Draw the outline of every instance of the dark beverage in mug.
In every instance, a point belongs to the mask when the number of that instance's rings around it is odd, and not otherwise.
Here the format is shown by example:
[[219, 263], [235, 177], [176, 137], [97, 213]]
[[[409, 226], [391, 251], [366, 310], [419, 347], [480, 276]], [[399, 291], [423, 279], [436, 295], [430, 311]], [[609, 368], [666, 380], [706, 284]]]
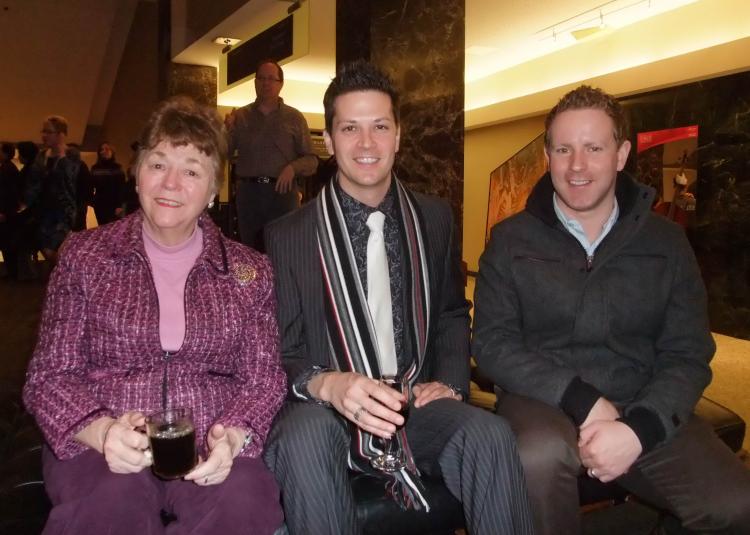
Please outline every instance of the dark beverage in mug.
[[405, 423], [401, 424], [403, 425], [397, 426], [397, 430], [401, 430], [404, 426], [408, 420], [409, 414], [410, 406], [408, 402], [406, 402], [402, 404], [401, 408], [398, 412], [403, 418]]
[[195, 431], [192, 416], [192, 410], [185, 408], [169, 409], [149, 415], [146, 420], [146, 425], [153, 461], [152, 469], [155, 475], [163, 479], [177, 479], [189, 473], [197, 463], [197, 459], [195, 443]]
[[153, 470], [156, 475], [164, 479], [174, 479], [182, 477], [190, 471], [196, 464], [195, 437], [195, 431], [193, 427], [187, 428], [169, 424], [165, 424], [159, 427], [155, 435], [150, 438], [151, 447], [153, 458]]

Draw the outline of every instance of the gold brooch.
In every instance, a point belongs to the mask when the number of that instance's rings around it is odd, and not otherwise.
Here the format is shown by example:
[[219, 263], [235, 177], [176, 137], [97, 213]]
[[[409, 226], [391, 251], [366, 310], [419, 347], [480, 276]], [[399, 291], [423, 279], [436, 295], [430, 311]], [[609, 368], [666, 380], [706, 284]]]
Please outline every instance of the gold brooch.
[[241, 284], [245, 284], [254, 280], [257, 276], [257, 272], [255, 268], [249, 265], [245, 264], [240, 264], [233, 266], [232, 271], [237, 281]]

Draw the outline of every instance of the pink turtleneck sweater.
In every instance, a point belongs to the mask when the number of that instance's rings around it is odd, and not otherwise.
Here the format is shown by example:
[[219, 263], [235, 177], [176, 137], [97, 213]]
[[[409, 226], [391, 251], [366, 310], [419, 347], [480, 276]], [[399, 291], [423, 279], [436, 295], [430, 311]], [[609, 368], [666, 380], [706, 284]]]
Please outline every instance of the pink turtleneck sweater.
[[153, 271], [153, 279], [158, 297], [159, 305], [159, 330], [162, 349], [171, 352], [179, 350], [182, 345], [185, 334], [185, 311], [184, 294], [187, 277], [203, 248], [203, 233], [200, 226], [196, 225], [196, 229], [186, 241], [174, 246], [166, 246], [156, 241], [143, 226], [143, 237], [146, 252]]

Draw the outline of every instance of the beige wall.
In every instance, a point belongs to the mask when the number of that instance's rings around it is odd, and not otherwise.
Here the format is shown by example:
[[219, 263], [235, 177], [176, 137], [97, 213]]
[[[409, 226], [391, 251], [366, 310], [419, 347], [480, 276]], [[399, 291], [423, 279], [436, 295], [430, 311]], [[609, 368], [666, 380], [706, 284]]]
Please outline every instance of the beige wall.
[[478, 267], [478, 260], [484, 248], [490, 173], [541, 133], [544, 129], [544, 115], [538, 116], [493, 126], [471, 130], [465, 132], [464, 161], [464, 214], [463, 237], [463, 259], [467, 262], [469, 271], [476, 271]]
[[596, 85], [619, 97], [745, 70], [750, 56], [750, 3], [745, 0], [703, 0], [614, 31], [606, 31], [562, 50], [493, 74], [467, 84], [466, 91], [467, 110], [465, 123], [468, 129], [536, 115], [550, 109], [559, 97], [583, 81]]
[[132, 142], [137, 139], [148, 117], [158, 100], [158, 62], [157, 58], [158, 26], [157, 4], [150, 2], [140, 2], [137, 8], [116, 78], [103, 126], [103, 139], [113, 144], [117, 150], [117, 159], [125, 168], [132, 154], [129, 147]]

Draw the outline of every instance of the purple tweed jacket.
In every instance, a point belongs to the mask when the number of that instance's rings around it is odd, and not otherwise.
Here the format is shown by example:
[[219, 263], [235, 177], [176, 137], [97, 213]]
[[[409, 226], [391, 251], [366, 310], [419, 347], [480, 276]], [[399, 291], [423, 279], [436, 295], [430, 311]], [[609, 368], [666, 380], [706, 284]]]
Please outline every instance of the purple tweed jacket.
[[36, 419], [55, 455], [62, 460], [71, 458], [87, 449], [73, 436], [97, 418], [107, 415], [115, 417], [130, 409], [148, 413], [161, 408], [164, 394], [168, 405], [193, 407], [198, 445], [205, 455], [205, 434], [214, 423], [240, 427], [252, 434], [253, 440], [241, 455], [259, 457], [269, 428], [285, 396], [286, 378], [280, 362], [272, 268], [264, 255], [223, 237], [205, 213], [199, 220], [204, 235], [203, 249], [187, 279], [185, 291], [186, 334], [180, 350], [167, 355], [160, 345], [158, 300], [142, 238], [142, 216], [139, 211], [123, 220], [93, 230], [73, 234], [62, 246], [59, 262], [50, 279], [36, 348], [28, 369], [23, 402]]

